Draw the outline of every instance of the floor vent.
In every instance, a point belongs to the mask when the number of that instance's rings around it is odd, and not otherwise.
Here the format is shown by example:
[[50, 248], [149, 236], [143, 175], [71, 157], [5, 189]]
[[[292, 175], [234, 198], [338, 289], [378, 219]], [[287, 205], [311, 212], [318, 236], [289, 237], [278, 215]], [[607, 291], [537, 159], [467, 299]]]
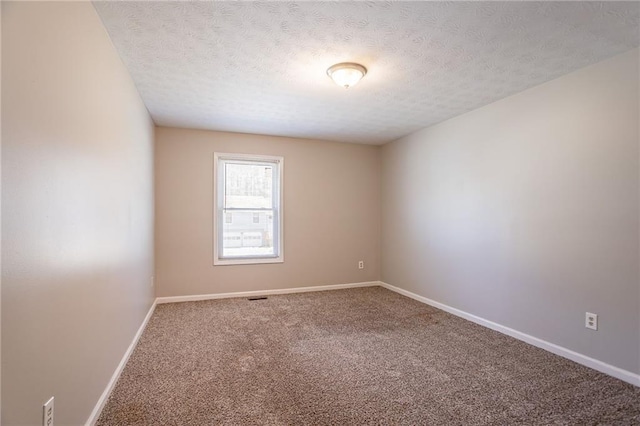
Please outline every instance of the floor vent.
[[247, 299], [250, 301], [263, 300], [265, 300], [269, 298], [266, 296], [259, 296], [255, 297], [251, 297]]

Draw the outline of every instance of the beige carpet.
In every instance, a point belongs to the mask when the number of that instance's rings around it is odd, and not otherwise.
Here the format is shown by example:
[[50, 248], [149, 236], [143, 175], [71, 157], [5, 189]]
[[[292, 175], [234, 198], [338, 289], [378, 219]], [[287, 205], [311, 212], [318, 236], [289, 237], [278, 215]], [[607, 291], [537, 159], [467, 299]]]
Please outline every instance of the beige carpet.
[[430, 425], [543, 425], [640, 424], [640, 389], [498, 333], [378, 287], [274, 296], [264, 300], [232, 299], [159, 305], [99, 419], [98, 425], [341, 425], [377, 424]]

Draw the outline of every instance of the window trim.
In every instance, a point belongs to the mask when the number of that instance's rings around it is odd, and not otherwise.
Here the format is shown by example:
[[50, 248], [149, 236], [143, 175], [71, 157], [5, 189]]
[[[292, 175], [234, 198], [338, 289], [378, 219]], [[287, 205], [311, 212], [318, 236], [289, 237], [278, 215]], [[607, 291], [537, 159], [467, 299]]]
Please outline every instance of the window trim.
[[[284, 158], [280, 156], [259, 155], [249, 154], [227, 153], [214, 152], [213, 181], [213, 262], [214, 266], [284, 263], [284, 192], [283, 188], [284, 178]], [[224, 178], [221, 174], [219, 164], [220, 160], [231, 160], [257, 162], [262, 161], [274, 163], [278, 163], [278, 170], [279, 178], [277, 181], [277, 193], [274, 200], [279, 204], [273, 208], [274, 216], [277, 216], [277, 222], [274, 217], [274, 224], [278, 229], [274, 233], [274, 239], [277, 239], [278, 256], [258, 256], [235, 258], [220, 258], [220, 253], [221, 233], [223, 228], [224, 214], [222, 211], [222, 200], [218, 184], [224, 185]]]

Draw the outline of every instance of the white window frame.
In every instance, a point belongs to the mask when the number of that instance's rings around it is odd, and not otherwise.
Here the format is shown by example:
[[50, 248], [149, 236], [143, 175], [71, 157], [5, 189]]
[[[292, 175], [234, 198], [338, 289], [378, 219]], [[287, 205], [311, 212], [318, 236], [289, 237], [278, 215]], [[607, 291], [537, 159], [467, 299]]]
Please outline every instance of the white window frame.
[[[213, 181], [213, 261], [214, 265], [240, 265], [257, 264], [284, 263], [284, 232], [283, 228], [284, 220], [284, 198], [283, 194], [284, 172], [284, 158], [280, 156], [226, 153], [214, 152]], [[220, 257], [222, 250], [224, 222], [225, 218], [223, 210], [225, 181], [224, 180], [224, 168], [220, 166], [221, 162], [226, 160], [276, 164], [273, 187], [274, 215], [273, 221], [274, 227], [274, 248], [277, 254], [272, 256], [238, 257]]]

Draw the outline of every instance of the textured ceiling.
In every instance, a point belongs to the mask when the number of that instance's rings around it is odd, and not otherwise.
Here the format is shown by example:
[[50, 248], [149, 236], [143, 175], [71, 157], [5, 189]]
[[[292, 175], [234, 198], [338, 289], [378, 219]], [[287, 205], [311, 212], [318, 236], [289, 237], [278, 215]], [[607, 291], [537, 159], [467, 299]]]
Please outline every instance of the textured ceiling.
[[[157, 125], [312, 138], [349, 142], [381, 144], [630, 49], [639, 45], [640, 2], [463, 2], [457, 3], [419, 2], [93, 2]], [[360, 62], [370, 71], [358, 85], [346, 91], [326, 77], [327, 67], [342, 61]]]

